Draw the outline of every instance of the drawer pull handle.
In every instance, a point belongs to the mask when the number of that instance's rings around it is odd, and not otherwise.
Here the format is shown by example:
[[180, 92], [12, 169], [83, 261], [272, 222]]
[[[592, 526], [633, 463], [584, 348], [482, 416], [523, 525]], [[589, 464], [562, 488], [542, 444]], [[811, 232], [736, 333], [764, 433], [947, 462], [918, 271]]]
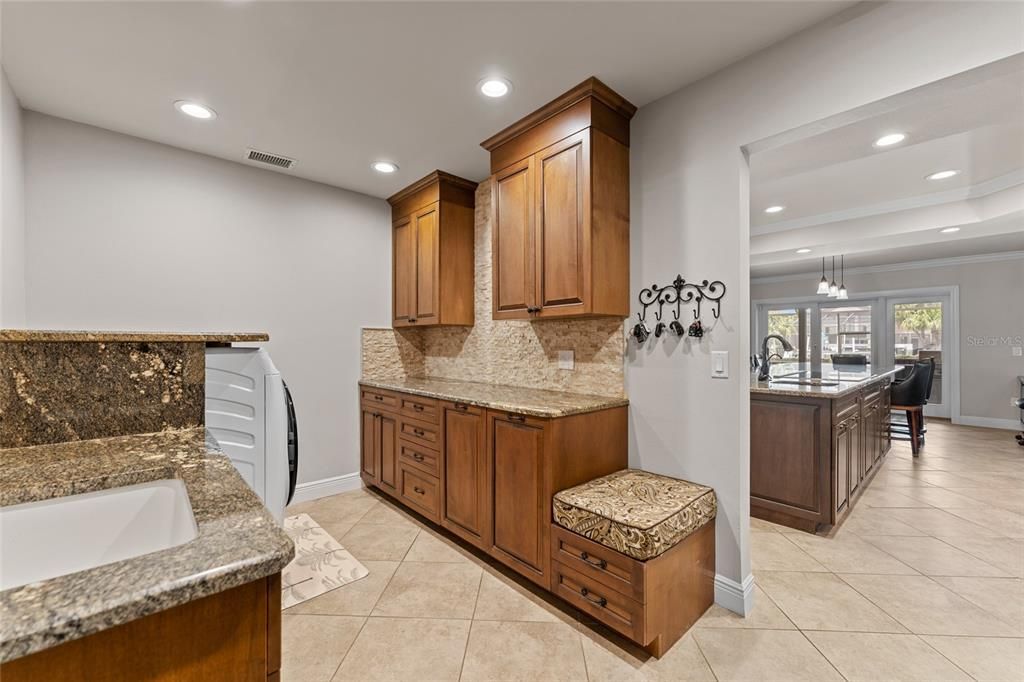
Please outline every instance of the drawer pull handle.
[[421, 437], [425, 435], [425, 432], [422, 430], [414, 427], [413, 432], [414, 434]]
[[414, 489], [414, 492], [421, 495], [425, 494], [425, 490], [417, 486], [414, 486], [413, 491]]
[[421, 412], [424, 410], [424, 406], [417, 404], [413, 404], [412, 406], [414, 410]]
[[580, 593], [584, 598], [593, 603], [601, 607], [605, 607], [607, 605], [607, 601], [605, 598], [601, 597], [594, 599], [589, 596], [589, 590], [586, 588], [581, 588]]
[[510, 421], [521, 422], [519, 423], [525, 422], [525, 415], [510, 414], [512, 413], [508, 414], [508, 418]]
[[376, 396], [375, 394], [374, 399], [378, 401], [382, 401], [384, 400], [383, 396], [377, 395]]
[[418, 453], [413, 453], [412, 458], [413, 456], [413, 459], [419, 462], [423, 462], [425, 458], [422, 454]]
[[455, 409], [459, 410], [460, 411], [464, 411], [468, 410], [469, 405], [465, 403], [461, 403], [457, 402], [454, 405]]
[[593, 566], [603, 569], [607, 568], [607, 561], [602, 559], [592, 560], [588, 553], [584, 551], [580, 554], [580, 558], [584, 561]]

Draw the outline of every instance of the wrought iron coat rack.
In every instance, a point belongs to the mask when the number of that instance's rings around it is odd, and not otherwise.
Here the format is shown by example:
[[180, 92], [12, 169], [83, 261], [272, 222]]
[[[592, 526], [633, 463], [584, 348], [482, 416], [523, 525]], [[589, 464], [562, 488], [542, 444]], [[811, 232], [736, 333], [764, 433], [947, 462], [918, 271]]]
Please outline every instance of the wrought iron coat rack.
[[[646, 325], [648, 309], [657, 305], [654, 315], [657, 322], [654, 332], [655, 337], [660, 337], [667, 328], [680, 337], [685, 333], [692, 337], [699, 338], [703, 336], [703, 327], [701, 317], [702, 301], [710, 301], [712, 315], [717, 321], [721, 312], [721, 300], [727, 291], [724, 282], [704, 280], [700, 283], [688, 282], [678, 274], [671, 284], [663, 286], [655, 284], [640, 291], [638, 299], [643, 311], [638, 313], [639, 321], [633, 330], [633, 336], [642, 344], [650, 334]], [[683, 305], [693, 303], [693, 320], [687, 328], [680, 321]], [[663, 320], [663, 315], [667, 305], [673, 316], [672, 322], [667, 326]]]

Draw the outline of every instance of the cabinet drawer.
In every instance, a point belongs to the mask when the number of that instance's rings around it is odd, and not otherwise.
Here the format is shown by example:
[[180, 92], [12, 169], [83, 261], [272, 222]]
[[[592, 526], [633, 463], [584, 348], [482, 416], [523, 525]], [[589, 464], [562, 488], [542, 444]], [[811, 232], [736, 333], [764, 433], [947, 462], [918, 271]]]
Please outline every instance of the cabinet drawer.
[[364, 405], [370, 405], [385, 409], [397, 410], [401, 401], [398, 395], [380, 390], [365, 388], [361, 388], [361, 399]]
[[402, 464], [419, 470], [429, 475], [436, 477], [440, 477], [439, 453], [411, 442], [400, 440], [399, 458]]
[[856, 393], [833, 401], [833, 425], [838, 424], [851, 416], [859, 413], [860, 407], [860, 396]]
[[625, 636], [643, 645], [647, 643], [644, 624], [645, 616], [645, 606], [556, 561], [551, 561], [551, 589], [556, 595]]
[[436, 450], [440, 447], [440, 430], [437, 424], [432, 424], [402, 417], [401, 422], [400, 433], [401, 437], [415, 444]]
[[645, 603], [644, 588], [644, 568], [642, 563], [613, 550], [574, 533], [556, 524], [551, 524], [552, 546], [551, 559], [584, 575], [638, 602]]
[[435, 522], [440, 522], [440, 490], [439, 479], [428, 475], [402, 462], [399, 466], [400, 477], [399, 488], [399, 495], [403, 501], [409, 504], [412, 508]]
[[438, 424], [439, 412], [438, 401], [433, 399], [414, 396], [408, 396], [402, 395], [400, 403], [400, 410], [402, 414], [407, 416], [433, 424]]

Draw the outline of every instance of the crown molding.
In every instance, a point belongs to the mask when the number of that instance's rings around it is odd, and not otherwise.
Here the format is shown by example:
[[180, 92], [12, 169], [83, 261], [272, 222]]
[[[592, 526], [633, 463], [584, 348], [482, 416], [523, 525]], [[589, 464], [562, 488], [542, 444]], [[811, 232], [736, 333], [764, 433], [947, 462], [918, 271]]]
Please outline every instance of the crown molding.
[[[969, 264], [1024, 259], [1024, 251], [1011, 251], [1007, 252], [954, 257], [859, 267], [846, 268], [845, 272], [852, 275], [896, 271], [923, 269]], [[809, 278], [817, 278], [821, 271], [816, 271], [782, 275], [759, 277], [751, 277], [750, 284], [762, 284], [803, 280]]]

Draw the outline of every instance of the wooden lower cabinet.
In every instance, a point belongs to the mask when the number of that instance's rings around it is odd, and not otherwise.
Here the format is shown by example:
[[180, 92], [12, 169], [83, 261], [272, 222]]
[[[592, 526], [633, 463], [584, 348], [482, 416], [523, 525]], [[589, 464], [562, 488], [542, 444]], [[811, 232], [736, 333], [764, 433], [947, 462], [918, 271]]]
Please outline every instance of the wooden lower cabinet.
[[491, 469], [487, 446], [485, 413], [483, 409], [462, 403], [442, 402], [441, 410], [444, 439], [444, 477], [445, 485], [442, 526], [482, 550], [489, 551], [493, 541]]
[[399, 451], [398, 428], [398, 419], [395, 414], [376, 408], [363, 407], [361, 425], [361, 475], [364, 480], [393, 493], [397, 491], [398, 479], [398, 455]]
[[0, 665], [0, 679], [6, 682], [132, 682], [139, 680], [151, 682], [265, 682], [278, 679], [281, 659], [281, 584], [279, 573], [78, 639]]

